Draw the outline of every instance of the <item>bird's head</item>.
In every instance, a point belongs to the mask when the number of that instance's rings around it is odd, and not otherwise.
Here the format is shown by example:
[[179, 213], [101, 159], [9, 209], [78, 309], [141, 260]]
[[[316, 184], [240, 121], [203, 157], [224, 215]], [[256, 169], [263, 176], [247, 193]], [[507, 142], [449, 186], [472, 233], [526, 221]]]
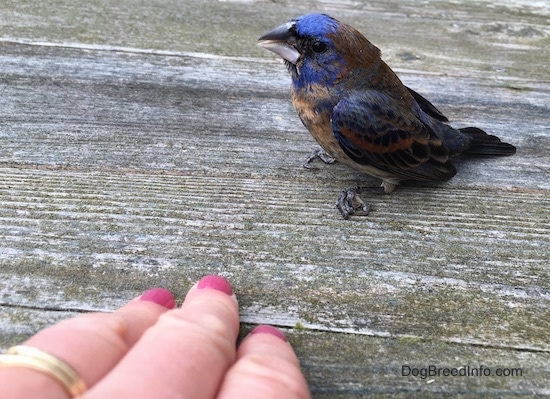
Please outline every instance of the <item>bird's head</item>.
[[259, 45], [277, 54], [283, 58], [292, 75], [294, 84], [300, 86], [308, 86], [312, 84], [333, 85], [338, 83], [352, 72], [364, 68], [372, 69], [380, 60], [380, 53], [378, 48], [373, 45], [359, 32], [352, 27], [324, 14], [308, 14], [296, 18], [266, 33], [259, 38]]

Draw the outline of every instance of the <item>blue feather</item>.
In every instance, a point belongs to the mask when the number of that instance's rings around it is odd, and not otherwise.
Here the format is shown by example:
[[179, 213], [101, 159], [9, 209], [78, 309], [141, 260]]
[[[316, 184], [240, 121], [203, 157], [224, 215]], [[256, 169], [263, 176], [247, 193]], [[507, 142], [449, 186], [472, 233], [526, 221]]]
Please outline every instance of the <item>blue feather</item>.
[[300, 89], [309, 87], [316, 84], [331, 86], [335, 84], [342, 71], [346, 68], [346, 63], [342, 55], [335, 51], [335, 44], [332, 39], [340, 27], [340, 23], [336, 20], [325, 14], [308, 14], [295, 19], [295, 29], [298, 36], [303, 39], [323, 42], [331, 50], [316, 56], [315, 62], [307, 58], [300, 64], [296, 70], [297, 73], [293, 75], [293, 82], [295, 86]]
[[335, 34], [339, 26], [339, 22], [325, 14], [306, 14], [295, 19], [296, 23], [296, 33], [301, 36], [324, 37], [331, 33]]

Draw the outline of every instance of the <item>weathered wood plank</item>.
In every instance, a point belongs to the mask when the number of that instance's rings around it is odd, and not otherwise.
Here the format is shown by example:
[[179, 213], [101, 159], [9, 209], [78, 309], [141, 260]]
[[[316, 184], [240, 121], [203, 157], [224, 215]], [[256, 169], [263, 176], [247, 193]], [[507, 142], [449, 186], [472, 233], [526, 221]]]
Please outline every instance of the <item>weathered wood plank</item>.
[[[408, 398], [418, 393], [427, 398], [437, 398], [445, 394], [460, 398], [476, 396], [497, 396], [532, 397], [536, 394], [548, 394], [548, 358], [546, 353], [527, 351], [511, 351], [506, 349], [445, 343], [435, 340], [392, 339], [350, 334], [332, 333], [282, 328], [297, 351], [314, 396], [320, 398], [337, 396], [346, 398], [370, 396]], [[4, 308], [0, 315], [0, 326], [9, 326], [9, 340], [1, 342], [11, 345], [19, 342], [34, 331], [28, 324], [28, 320], [43, 320], [43, 324], [47, 325], [77, 313], [71, 312], [54, 312], [41, 309], [14, 308]], [[404, 366], [415, 368], [428, 368], [431, 364], [440, 368], [480, 367], [491, 371], [493, 375], [482, 377], [450, 377], [434, 376], [424, 377], [403, 376]], [[506, 368], [522, 375], [507, 378], [499, 377], [493, 374], [500, 368]], [[243, 334], [250, 330], [251, 326], [243, 325]]]
[[[271, 323], [285, 328], [301, 359], [315, 396], [408, 396], [420, 390], [425, 398], [449, 392], [457, 396], [550, 394], [549, 350], [550, 229], [549, 24], [549, 5], [496, 2], [401, 2], [289, 3], [185, 2], [133, 3], [131, 14], [123, 1], [109, 6], [89, 1], [85, 6], [59, 1], [57, 7], [21, 2], [6, 5], [0, 56], [0, 344], [5, 348], [40, 328], [80, 311], [113, 309], [150, 286], [167, 286], [181, 298], [192, 283], [206, 273], [219, 273], [230, 278], [238, 292], [244, 323]], [[289, 18], [314, 9], [326, 11], [357, 26], [376, 43], [406, 83], [429, 97], [459, 126], [475, 124], [518, 146], [518, 154], [508, 158], [459, 162], [459, 174], [447, 184], [400, 187], [392, 196], [370, 196], [375, 211], [369, 217], [342, 221], [333, 205], [339, 190], [372, 180], [337, 164], [306, 171], [300, 165], [315, 143], [299, 123], [288, 100], [288, 78], [281, 64], [255, 46], [256, 36]], [[415, 379], [400, 376], [401, 365], [522, 367], [522, 378]]]
[[[92, 289], [88, 300], [84, 286], [98, 284], [109, 291], [160, 277], [162, 281], [184, 275], [193, 278], [211, 267], [230, 274], [251, 297], [242, 304], [252, 306], [251, 319], [260, 303], [288, 314], [290, 309], [297, 309], [291, 325], [298, 321], [319, 328], [349, 329], [380, 336], [397, 335], [433, 336], [452, 341], [478, 341], [486, 344], [549, 349], [545, 335], [537, 337], [536, 330], [547, 328], [547, 307], [548, 221], [539, 217], [549, 204], [533, 194], [488, 190], [481, 199], [477, 191], [453, 189], [444, 194], [430, 189], [405, 189], [396, 196], [382, 196], [370, 220], [347, 224], [335, 217], [330, 195], [297, 182], [285, 183], [282, 179], [226, 178], [115, 173], [85, 173], [40, 171], [15, 179], [14, 169], [9, 169], [12, 201], [3, 201], [4, 221], [9, 227], [4, 242], [8, 244], [3, 257], [4, 269], [22, 275], [48, 275], [54, 270], [68, 272], [62, 284], [69, 293], [61, 301], [97, 302], [97, 291]], [[517, 329], [534, 338], [526, 345], [523, 334], [509, 336], [509, 329], [493, 331], [494, 322], [505, 317], [510, 328]], [[29, 191], [18, 192], [17, 181], [24, 187], [35, 187], [31, 202], [25, 199]], [[518, 223], [515, 207], [518, 202], [525, 206]], [[287, 198], [289, 192], [298, 192], [306, 197], [306, 206], [301, 197]], [[260, 292], [253, 287], [263, 279], [274, 280], [262, 283]], [[432, 215], [434, 207], [443, 209], [436, 215]], [[53, 305], [47, 294], [42, 301]], [[287, 296], [278, 295], [286, 286]], [[416, 315], [411, 319], [402, 317], [410, 313]], [[414, 215], [408, 210], [412, 202]], [[339, 307], [329, 306], [335, 300]], [[246, 269], [246, 277], [238, 275]]]

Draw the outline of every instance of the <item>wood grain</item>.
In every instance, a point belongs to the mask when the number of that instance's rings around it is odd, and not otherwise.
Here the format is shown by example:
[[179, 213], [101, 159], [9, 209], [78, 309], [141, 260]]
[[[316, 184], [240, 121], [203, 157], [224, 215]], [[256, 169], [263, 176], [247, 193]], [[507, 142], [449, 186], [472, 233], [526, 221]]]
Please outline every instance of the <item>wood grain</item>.
[[[205, 273], [218, 273], [229, 278], [239, 296], [244, 333], [258, 322], [282, 326], [296, 349], [315, 397], [396, 397], [452, 395], [458, 397], [550, 394], [550, 287], [550, 173], [549, 80], [550, 10], [544, 2], [470, 2], [455, 2], [323, 2], [143, 2], [111, 4], [58, 2], [55, 8], [40, 2], [10, 2], [2, 12], [5, 23], [0, 44], [0, 346], [6, 348], [56, 321], [84, 311], [110, 311], [151, 286], [166, 286], [182, 298], [188, 288]], [[458, 126], [476, 125], [519, 147], [517, 155], [502, 159], [457, 159], [458, 176], [440, 185], [405, 184], [390, 195], [366, 195], [374, 210], [369, 217], [342, 221], [333, 204], [340, 190], [360, 184], [380, 184], [341, 165], [316, 164], [318, 170], [303, 170], [301, 161], [316, 147], [289, 104], [289, 79], [281, 63], [254, 45], [258, 35], [294, 16], [313, 10], [325, 11], [356, 26], [383, 50], [384, 57], [408, 85], [429, 98]], [[523, 376], [514, 378], [417, 378], [400, 376], [402, 365], [451, 367], [474, 366], [522, 368]]]

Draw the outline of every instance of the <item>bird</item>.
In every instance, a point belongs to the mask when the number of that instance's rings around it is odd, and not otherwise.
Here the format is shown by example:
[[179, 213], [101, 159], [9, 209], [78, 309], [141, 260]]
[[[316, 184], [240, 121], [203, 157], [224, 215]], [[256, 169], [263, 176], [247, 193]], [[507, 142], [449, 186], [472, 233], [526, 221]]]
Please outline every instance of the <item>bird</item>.
[[[335, 160], [368, 175], [381, 179], [383, 191], [390, 194], [401, 181], [446, 181], [458, 173], [450, 159], [456, 155], [465, 154], [509, 156], [516, 152], [516, 147], [476, 127], [454, 128], [448, 124], [448, 118], [423, 96], [404, 85], [396, 74], [381, 58], [381, 51], [356, 29], [326, 14], [311, 13], [294, 18], [259, 37], [259, 45], [283, 58], [291, 77], [291, 101], [301, 121], [322, 148], [327, 161]], [[356, 187], [342, 191], [336, 205], [345, 220], [353, 214], [367, 215], [372, 208], [359, 197], [366, 188]]]

